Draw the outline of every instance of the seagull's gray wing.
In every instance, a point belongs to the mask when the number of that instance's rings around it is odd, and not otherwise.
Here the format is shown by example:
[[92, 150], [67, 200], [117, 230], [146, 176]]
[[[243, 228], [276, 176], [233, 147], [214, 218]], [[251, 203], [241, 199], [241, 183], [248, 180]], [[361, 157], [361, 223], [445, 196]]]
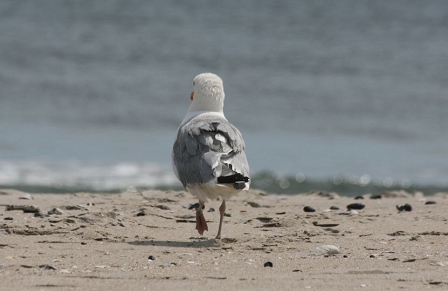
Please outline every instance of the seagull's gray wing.
[[217, 179], [220, 177], [227, 177], [224, 183], [232, 183], [230, 177], [238, 177], [243, 178], [237, 181], [248, 182], [249, 172], [249, 168], [245, 152], [245, 144], [239, 130], [231, 124], [226, 119], [219, 117], [196, 117], [189, 121], [179, 129], [177, 137], [173, 147], [173, 165], [178, 178], [185, 187], [190, 184], [217, 183], [222, 183]]

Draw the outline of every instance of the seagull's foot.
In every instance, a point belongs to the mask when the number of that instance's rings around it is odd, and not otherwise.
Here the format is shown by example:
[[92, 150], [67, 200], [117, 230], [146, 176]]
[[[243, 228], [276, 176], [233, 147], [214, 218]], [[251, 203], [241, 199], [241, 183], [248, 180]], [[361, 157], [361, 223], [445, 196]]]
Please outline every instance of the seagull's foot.
[[198, 209], [196, 213], [196, 228], [200, 235], [203, 235], [204, 231], [208, 231], [208, 227], [204, 216], [202, 210], [203, 209]]

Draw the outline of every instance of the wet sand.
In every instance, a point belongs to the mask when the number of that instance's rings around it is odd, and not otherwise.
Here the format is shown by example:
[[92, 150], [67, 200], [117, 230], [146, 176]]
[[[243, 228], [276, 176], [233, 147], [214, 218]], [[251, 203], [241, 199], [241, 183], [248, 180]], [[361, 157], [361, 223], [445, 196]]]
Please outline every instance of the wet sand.
[[[331, 193], [317, 192], [291, 196], [267, 194], [254, 190], [242, 193], [228, 201], [222, 240], [215, 240], [219, 217], [219, 201], [210, 201], [204, 210], [210, 229], [202, 238], [195, 230], [195, 212], [187, 207], [197, 202], [188, 192], [151, 191], [117, 194], [27, 194], [13, 190], [0, 190], [0, 290], [247, 290], [441, 290], [448, 287], [448, 192], [425, 197], [422, 193], [391, 192], [382, 194], [380, 199], [371, 199], [367, 193], [361, 201]], [[366, 208], [348, 211], [346, 206], [352, 203], [362, 203]], [[325, 245], [331, 245], [332, 255], [315, 249]], [[396, 207], [410, 204], [412, 211], [398, 211]], [[316, 212], [304, 212], [305, 205], [314, 208]], [[333, 206], [340, 210], [329, 210]], [[430, 200], [436, 204], [426, 204]]]

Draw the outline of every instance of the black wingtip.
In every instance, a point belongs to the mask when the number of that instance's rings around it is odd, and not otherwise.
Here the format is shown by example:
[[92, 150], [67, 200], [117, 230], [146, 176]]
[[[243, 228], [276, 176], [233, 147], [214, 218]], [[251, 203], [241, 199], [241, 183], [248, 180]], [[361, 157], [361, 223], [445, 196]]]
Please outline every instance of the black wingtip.
[[246, 177], [239, 173], [236, 173], [236, 174], [228, 176], [221, 176], [217, 178], [217, 182], [223, 184], [240, 183], [249, 182], [249, 177]]

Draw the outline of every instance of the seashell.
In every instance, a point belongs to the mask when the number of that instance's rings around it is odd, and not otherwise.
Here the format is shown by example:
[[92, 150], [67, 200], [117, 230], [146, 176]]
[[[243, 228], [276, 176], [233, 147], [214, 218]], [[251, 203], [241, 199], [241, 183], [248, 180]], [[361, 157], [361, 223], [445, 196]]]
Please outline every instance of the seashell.
[[331, 255], [338, 254], [340, 253], [340, 249], [337, 246], [333, 245], [321, 245], [323, 246], [319, 246], [311, 250], [311, 252], [326, 255]]

